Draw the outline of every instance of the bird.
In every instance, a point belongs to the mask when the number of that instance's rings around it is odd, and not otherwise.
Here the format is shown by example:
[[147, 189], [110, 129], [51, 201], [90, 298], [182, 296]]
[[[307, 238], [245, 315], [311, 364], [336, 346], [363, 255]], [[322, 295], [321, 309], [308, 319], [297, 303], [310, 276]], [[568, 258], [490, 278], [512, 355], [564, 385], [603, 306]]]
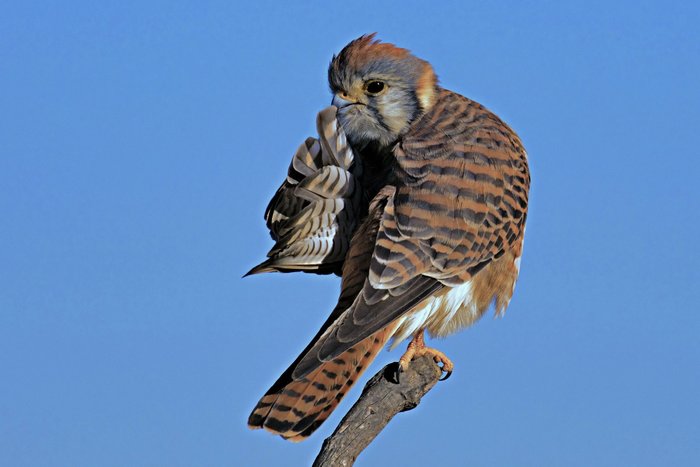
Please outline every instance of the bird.
[[376, 33], [363, 35], [347, 44], [329, 63], [328, 78], [333, 104], [319, 113], [317, 123], [319, 138], [308, 138], [293, 157], [287, 177], [266, 210], [265, 218], [276, 243], [265, 262], [251, 270], [251, 274], [271, 271], [340, 274], [342, 287], [336, 307], [311, 341], [257, 403], [248, 419], [250, 429], [262, 428], [293, 442], [305, 440], [323, 423], [384, 346], [410, 340], [397, 368], [405, 371], [413, 358], [429, 354], [442, 368], [447, 379], [455, 366], [445, 354], [425, 344], [425, 333], [440, 339], [472, 325], [491, 308], [500, 317], [510, 303], [520, 269], [531, 179], [526, 151], [517, 133], [485, 106], [441, 86], [431, 65], [408, 50], [376, 39]]

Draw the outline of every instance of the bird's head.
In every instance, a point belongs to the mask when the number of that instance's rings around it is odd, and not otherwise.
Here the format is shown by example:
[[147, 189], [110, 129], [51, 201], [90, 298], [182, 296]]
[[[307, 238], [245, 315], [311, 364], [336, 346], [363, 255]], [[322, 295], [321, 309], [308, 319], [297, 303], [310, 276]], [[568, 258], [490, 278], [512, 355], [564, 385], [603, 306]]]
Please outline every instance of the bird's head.
[[345, 46], [339, 54], [333, 57], [328, 71], [330, 88], [334, 95], [332, 103], [339, 109], [337, 118], [351, 143], [361, 147], [371, 143], [387, 146], [395, 142], [409, 128], [410, 124], [432, 106], [437, 94], [437, 79], [430, 64], [414, 56], [407, 50], [374, 39], [375, 34], [364, 35]]

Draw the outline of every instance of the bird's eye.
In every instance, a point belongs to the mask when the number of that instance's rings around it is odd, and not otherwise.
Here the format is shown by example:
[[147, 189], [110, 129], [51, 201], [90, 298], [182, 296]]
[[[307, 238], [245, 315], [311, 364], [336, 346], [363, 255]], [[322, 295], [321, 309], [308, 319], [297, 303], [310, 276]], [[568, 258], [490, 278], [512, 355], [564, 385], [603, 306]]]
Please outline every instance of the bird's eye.
[[371, 81], [367, 83], [366, 88], [367, 93], [374, 95], [376, 95], [382, 92], [385, 88], [385, 83], [380, 81]]

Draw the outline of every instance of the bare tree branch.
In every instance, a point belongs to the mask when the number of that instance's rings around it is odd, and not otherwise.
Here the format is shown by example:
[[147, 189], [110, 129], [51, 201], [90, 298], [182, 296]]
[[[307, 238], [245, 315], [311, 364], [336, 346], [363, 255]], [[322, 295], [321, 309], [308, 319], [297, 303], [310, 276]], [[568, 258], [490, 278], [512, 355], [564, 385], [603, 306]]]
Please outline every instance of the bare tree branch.
[[420, 403], [421, 399], [438, 381], [442, 373], [440, 367], [427, 355], [413, 360], [406, 372], [401, 373], [399, 382], [395, 381], [398, 362], [387, 365], [371, 378], [366, 385], [359, 399], [341, 421], [333, 434], [324, 441], [321, 451], [314, 462], [313, 467], [352, 466], [359, 455], [374, 439], [397, 413], [413, 409]]

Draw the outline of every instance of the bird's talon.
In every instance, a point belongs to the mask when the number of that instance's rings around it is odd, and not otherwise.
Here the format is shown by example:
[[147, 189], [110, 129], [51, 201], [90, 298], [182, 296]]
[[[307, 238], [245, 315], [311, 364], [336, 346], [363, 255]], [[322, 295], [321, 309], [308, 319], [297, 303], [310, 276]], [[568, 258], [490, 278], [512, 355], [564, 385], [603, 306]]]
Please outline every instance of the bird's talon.
[[438, 380], [443, 381], [447, 379], [451, 376], [453, 368], [453, 364], [445, 354], [435, 349], [427, 347], [424, 342], [423, 331], [419, 331], [414, 337], [403, 356], [399, 359], [399, 370], [397, 373], [397, 382], [398, 380], [398, 373], [405, 371], [412, 360], [416, 357], [424, 355], [429, 355], [433, 357], [433, 360], [441, 370], [441, 376], [443, 372], [445, 375]]

